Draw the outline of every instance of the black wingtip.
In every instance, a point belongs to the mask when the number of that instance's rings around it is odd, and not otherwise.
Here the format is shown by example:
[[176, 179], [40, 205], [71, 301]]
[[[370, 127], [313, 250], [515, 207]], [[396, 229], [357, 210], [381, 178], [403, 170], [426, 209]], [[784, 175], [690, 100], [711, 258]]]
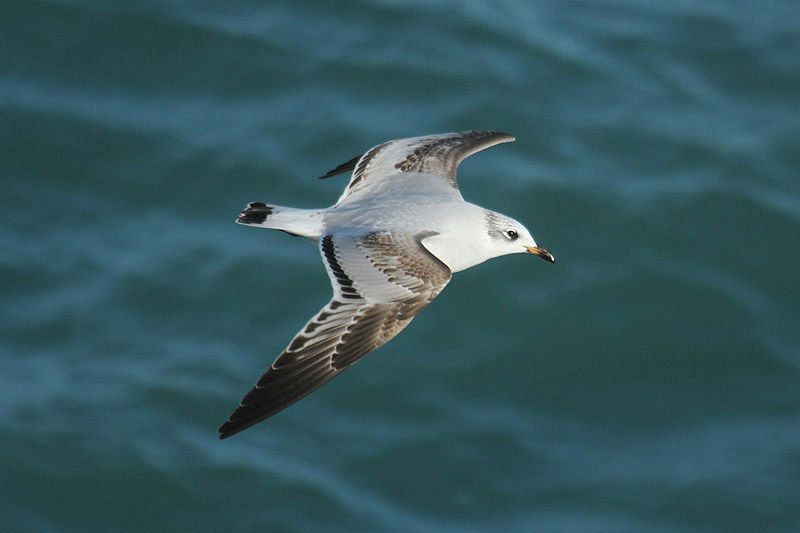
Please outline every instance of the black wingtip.
[[285, 407], [289, 405], [288, 404], [275, 411], [269, 412], [265, 414], [260, 413], [255, 416], [250, 416], [243, 418], [236, 415], [240, 413], [241, 406], [218, 430], [218, 436], [219, 440], [224, 440], [253, 426], [271, 416]]
[[244, 423], [240, 421], [235, 423], [232, 419], [228, 419], [217, 431], [219, 440], [224, 440], [250, 427], [259, 421], [260, 419], [256, 421], [248, 421]]
[[254, 202], [249, 204], [246, 209], [239, 213], [239, 216], [237, 220], [238, 223], [247, 224], [259, 224], [264, 222], [270, 214], [271, 215], [274, 211], [274, 207], [263, 203], [264, 202]]
[[219, 440], [223, 440], [238, 432], [236, 431], [232, 431], [228, 429], [229, 422], [224, 423], [218, 430], [218, 436]]
[[358, 162], [363, 156], [359, 155], [346, 162], [327, 172], [323, 175], [318, 178], [320, 179], [324, 179], [340, 174], [347, 172], [352, 172], [355, 168]]

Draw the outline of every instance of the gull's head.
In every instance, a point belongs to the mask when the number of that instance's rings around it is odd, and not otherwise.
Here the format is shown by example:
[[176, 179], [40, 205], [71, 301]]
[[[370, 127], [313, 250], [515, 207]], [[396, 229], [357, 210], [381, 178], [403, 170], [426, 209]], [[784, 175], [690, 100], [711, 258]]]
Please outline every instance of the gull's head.
[[486, 210], [486, 221], [489, 249], [497, 256], [518, 253], [531, 253], [550, 262], [555, 262], [553, 255], [546, 249], [538, 245], [526, 227], [512, 218]]

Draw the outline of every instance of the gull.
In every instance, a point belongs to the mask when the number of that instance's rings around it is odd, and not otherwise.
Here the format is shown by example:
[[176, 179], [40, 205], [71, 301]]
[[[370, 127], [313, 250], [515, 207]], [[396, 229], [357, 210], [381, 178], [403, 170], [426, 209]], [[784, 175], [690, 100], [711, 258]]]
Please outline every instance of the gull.
[[322, 179], [351, 171], [350, 181], [336, 204], [325, 209], [299, 209], [252, 202], [239, 215], [237, 223], [255, 227], [276, 229], [317, 242], [334, 293], [330, 301], [308, 322], [270, 366], [219, 430], [219, 439], [227, 438], [273, 415], [316, 390], [352, 364], [396, 336], [410, 321], [444, 289], [454, 273], [503, 255], [528, 252], [554, 263], [553, 254], [537, 244], [529, 231], [517, 220], [464, 201], [457, 185], [456, 168], [466, 157], [497, 144], [515, 141], [511, 135], [494, 131], [468, 131], [393, 140], [379, 145], [327, 172]]

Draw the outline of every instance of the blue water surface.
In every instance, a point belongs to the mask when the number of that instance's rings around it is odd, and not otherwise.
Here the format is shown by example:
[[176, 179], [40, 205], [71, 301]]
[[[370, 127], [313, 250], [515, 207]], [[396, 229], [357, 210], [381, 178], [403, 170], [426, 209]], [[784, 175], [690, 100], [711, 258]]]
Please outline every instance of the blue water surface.
[[[461, 1], [225, 2], [61, 0], [2, 1], [0, 5], [0, 427], [0, 528], [4, 531], [571, 531], [797, 531], [800, 527], [800, 100], [800, 10], [796, 1]], [[330, 297], [329, 282], [314, 247], [284, 234], [236, 226], [236, 213], [250, 201], [323, 208], [337, 200], [347, 177], [318, 181], [314, 177], [387, 139], [470, 129], [506, 130], [518, 139], [465, 160], [459, 172], [465, 198], [522, 220], [559, 261], [552, 265], [523, 256], [502, 257], [460, 274], [404, 333], [300, 403], [237, 436], [219, 442], [215, 431], [287, 342]]]

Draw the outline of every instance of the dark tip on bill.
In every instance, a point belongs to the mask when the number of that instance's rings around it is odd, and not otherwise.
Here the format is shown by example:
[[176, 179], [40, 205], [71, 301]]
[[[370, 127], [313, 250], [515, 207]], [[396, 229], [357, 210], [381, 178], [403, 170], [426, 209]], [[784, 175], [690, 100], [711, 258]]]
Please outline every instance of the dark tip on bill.
[[555, 259], [553, 255], [546, 249], [542, 247], [527, 247], [528, 252], [538, 256], [543, 259], [549, 262], [554, 263]]

